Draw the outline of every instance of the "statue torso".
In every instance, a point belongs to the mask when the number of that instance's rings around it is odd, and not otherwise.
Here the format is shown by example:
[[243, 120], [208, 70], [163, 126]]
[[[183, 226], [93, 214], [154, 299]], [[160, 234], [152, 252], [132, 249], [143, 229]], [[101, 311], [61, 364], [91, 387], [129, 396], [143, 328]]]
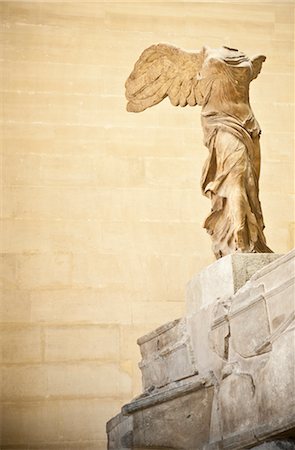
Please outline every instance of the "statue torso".
[[202, 68], [198, 75], [199, 80], [198, 85], [198, 102], [202, 107], [202, 114], [205, 116], [211, 113], [234, 116], [243, 122], [254, 119], [253, 113], [249, 103], [249, 86], [251, 78], [251, 60], [239, 51], [224, 48], [216, 50], [212, 49], [206, 49]]

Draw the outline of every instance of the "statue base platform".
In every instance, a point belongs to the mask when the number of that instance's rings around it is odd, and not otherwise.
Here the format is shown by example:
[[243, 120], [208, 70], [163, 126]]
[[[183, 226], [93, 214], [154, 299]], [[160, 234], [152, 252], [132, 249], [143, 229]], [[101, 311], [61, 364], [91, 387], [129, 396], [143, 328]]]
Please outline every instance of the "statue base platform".
[[202, 307], [207, 306], [223, 298], [227, 298], [235, 293], [260, 269], [266, 265], [277, 259], [280, 255], [272, 253], [235, 253], [221, 258], [205, 268], [192, 278], [187, 285], [186, 311], [188, 315], [195, 313]]
[[195, 276], [188, 284], [186, 316], [164, 325], [137, 340], [143, 357], [140, 366], [143, 382], [143, 394], [123, 407], [121, 413], [107, 423], [108, 450], [135, 449], [206, 450], [225, 449], [236, 450], [250, 448], [274, 450], [278, 448], [295, 448], [294, 367], [295, 352], [294, 345], [294, 267], [295, 251], [282, 256], [273, 254], [236, 254], [220, 259]]

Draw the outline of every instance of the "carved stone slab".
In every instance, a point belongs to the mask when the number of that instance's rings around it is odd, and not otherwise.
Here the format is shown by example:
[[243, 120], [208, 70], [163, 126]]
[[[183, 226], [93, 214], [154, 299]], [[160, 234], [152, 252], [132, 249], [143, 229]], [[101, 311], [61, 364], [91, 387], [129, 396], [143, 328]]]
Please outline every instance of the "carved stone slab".
[[[295, 404], [294, 400], [295, 384], [294, 368], [295, 354], [294, 272], [295, 250], [281, 257], [272, 256], [272, 262], [257, 270], [247, 282], [232, 295], [222, 297], [192, 313], [184, 319], [173, 321], [139, 339], [144, 365], [143, 376], [146, 389], [142, 395], [122, 408], [122, 412], [108, 423], [109, 450], [131, 449], [136, 450], [152, 449], [189, 450], [237, 450], [251, 448], [275, 450], [279, 448], [289, 450], [295, 436]], [[248, 265], [249, 274], [253, 267], [257, 267], [257, 260]], [[152, 384], [153, 371], [157, 373], [156, 384]], [[219, 278], [212, 278], [211, 282], [219, 283]], [[161, 367], [160, 359], [166, 361]], [[255, 258], [262, 255], [249, 255]], [[179, 352], [180, 344], [184, 344]]]
[[217, 300], [228, 297], [236, 293], [251, 277], [255, 273], [264, 266], [277, 259], [280, 255], [271, 253], [259, 254], [237, 253], [223, 257], [205, 268], [192, 278], [187, 285], [186, 308], [188, 316], [198, 311], [200, 308], [216, 302]]
[[164, 386], [172, 382], [197, 374], [197, 369], [192, 350], [190, 336], [187, 331], [186, 320], [180, 319], [166, 324], [152, 332], [138, 339], [138, 343], [142, 356], [142, 361], [138, 364], [142, 372], [143, 387], [144, 391]]

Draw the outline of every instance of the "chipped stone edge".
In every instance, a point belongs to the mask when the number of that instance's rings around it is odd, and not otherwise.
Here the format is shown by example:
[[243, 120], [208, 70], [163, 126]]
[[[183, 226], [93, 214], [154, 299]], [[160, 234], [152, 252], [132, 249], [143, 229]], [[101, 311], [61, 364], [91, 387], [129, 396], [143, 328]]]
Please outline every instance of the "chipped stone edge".
[[228, 312], [220, 316], [213, 321], [211, 327], [212, 330], [216, 328], [222, 324], [228, 320], [226, 319], [231, 319], [240, 314], [244, 311], [251, 308], [253, 306], [258, 302], [262, 300], [267, 300], [273, 296], [288, 288], [289, 287], [293, 286], [295, 281], [295, 277], [293, 277], [285, 282], [284, 282], [277, 287], [266, 292], [260, 293], [257, 296], [253, 297], [252, 301], [245, 304], [239, 305], [239, 308], [235, 309], [234, 308], [233, 300], [241, 298], [246, 294], [242, 288], [235, 293], [231, 298], [231, 304]]
[[238, 443], [236, 435], [233, 435], [221, 440], [217, 441], [211, 442], [206, 446], [206, 450], [216, 450], [222, 448], [226, 450], [241, 450], [247, 448], [251, 448], [250, 446], [256, 445], [260, 444], [266, 440], [276, 437], [281, 434], [290, 429], [295, 428], [295, 414], [291, 416], [290, 415], [275, 428], [272, 427], [269, 423], [261, 425], [255, 428], [250, 431], [241, 432], [239, 436]]
[[[276, 259], [263, 267], [256, 272], [252, 276], [249, 280], [257, 280], [268, 273], [272, 271], [278, 266], [287, 262], [295, 257], [295, 249], [292, 249], [292, 250], [285, 254], [281, 256], [280, 256]], [[243, 286], [246, 286], [247, 282], [246, 284]]]
[[122, 422], [122, 417], [124, 421], [125, 416], [124, 415], [123, 417], [121, 412], [116, 415], [117, 416], [112, 417], [108, 422], [107, 420], [106, 427], [106, 432], [108, 433], [110, 432], [117, 426]]
[[180, 386], [171, 387], [169, 390], [166, 390], [152, 394], [147, 397], [137, 399], [128, 404], [127, 404], [122, 407], [122, 414], [126, 416], [147, 408], [172, 400], [176, 398], [184, 396], [195, 391], [201, 390], [203, 388], [208, 388], [213, 386], [213, 382], [207, 378], [203, 378], [181, 384]]
[[137, 339], [137, 343], [139, 346], [153, 339], [166, 332], [172, 328], [178, 325], [183, 318], [179, 318], [165, 324], [161, 326], [141, 337]]

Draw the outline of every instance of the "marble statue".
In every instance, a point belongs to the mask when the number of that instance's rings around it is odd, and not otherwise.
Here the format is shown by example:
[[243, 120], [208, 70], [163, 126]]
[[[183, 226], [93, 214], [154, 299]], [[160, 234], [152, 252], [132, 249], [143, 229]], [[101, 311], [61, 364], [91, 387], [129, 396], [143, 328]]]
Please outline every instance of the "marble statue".
[[211, 236], [214, 255], [218, 258], [235, 252], [258, 253], [271, 253], [263, 233], [264, 225], [259, 196], [260, 150], [259, 140], [261, 132], [259, 125], [253, 114], [249, 101], [249, 86], [251, 81], [257, 77], [266, 58], [262, 54], [249, 59], [242, 51], [227, 47], [214, 49], [204, 46], [201, 51], [190, 53], [166, 44], [158, 44], [147, 48], [140, 56], [126, 82], [127, 111], [140, 112], [157, 104], [167, 97], [174, 106], [198, 105], [202, 106], [201, 119], [204, 135], [204, 143], [210, 152], [203, 168], [201, 184], [203, 194], [211, 200], [211, 211], [203, 226]]

